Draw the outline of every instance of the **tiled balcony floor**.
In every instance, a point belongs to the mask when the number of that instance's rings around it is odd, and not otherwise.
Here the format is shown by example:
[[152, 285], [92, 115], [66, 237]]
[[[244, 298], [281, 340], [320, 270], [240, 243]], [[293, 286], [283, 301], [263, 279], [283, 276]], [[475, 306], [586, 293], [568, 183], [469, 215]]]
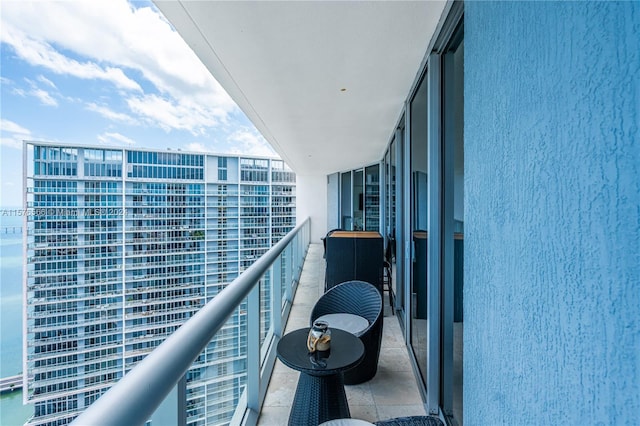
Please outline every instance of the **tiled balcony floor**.
[[[385, 313], [381, 351], [377, 374], [372, 380], [359, 385], [345, 387], [352, 418], [362, 419], [371, 422], [400, 416], [425, 415], [425, 411], [402, 337], [398, 319], [390, 314], [387, 301], [385, 308]], [[308, 253], [285, 332], [308, 326], [309, 317], [312, 307], [323, 292], [324, 274], [323, 244], [311, 244]], [[259, 426], [279, 426], [286, 425], [297, 384], [299, 373], [285, 366], [278, 360], [274, 369], [258, 423]]]

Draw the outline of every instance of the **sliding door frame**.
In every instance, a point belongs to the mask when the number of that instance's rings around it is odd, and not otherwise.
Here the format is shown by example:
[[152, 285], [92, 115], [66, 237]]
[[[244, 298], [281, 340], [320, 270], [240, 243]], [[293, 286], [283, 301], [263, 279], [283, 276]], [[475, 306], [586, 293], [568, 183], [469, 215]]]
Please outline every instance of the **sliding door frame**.
[[[388, 151], [394, 139], [397, 165], [396, 172], [396, 282], [398, 288], [402, 287], [402, 301], [396, 299], [396, 306], [406, 345], [427, 413], [449, 422], [443, 413], [444, 400], [450, 398], [451, 388], [443, 385], [442, 369], [446, 354], [442, 348], [450, 344], [450, 334], [442, 332], [445, 319], [453, 315], [443, 303], [443, 272], [450, 267], [447, 262], [454, 262], [443, 258], [445, 248], [442, 241], [444, 233], [443, 210], [445, 206], [443, 156], [443, 78], [442, 73], [443, 55], [455, 36], [459, 36], [462, 32], [456, 32], [463, 19], [464, 6], [462, 1], [454, 0], [446, 6], [443, 16], [408, 94], [396, 128], [389, 141]], [[411, 123], [411, 101], [424, 80], [427, 84], [427, 153], [428, 195], [427, 222], [428, 226], [427, 259], [427, 319], [426, 364], [427, 376], [424, 382], [411, 340], [412, 333], [411, 290], [412, 260], [414, 254], [411, 217], [412, 213], [411, 195]]]

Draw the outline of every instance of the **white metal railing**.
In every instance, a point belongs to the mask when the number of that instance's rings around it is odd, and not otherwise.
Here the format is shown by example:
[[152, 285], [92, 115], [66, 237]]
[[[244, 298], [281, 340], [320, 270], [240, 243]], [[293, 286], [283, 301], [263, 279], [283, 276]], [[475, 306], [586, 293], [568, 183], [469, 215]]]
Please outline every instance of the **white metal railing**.
[[[260, 409], [275, 361], [275, 346], [283, 331], [297, 285], [310, 240], [310, 220], [307, 218], [258, 259], [192, 317], [141, 361], [115, 385], [74, 420], [73, 425], [143, 425], [161, 405], [164, 411], [169, 404], [176, 415], [176, 423], [181, 425], [186, 423], [186, 400], [174, 401], [184, 397], [186, 386], [185, 374], [194, 362], [232, 315], [242, 305], [242, 315], [246, 315], [247, 326], [246, 385], [233, 417], [232, 423], [256, 424]], [[265, 324], [260, 302], [261, 291], [268, 291], [270, 303], [269, 322]], [[269, 283], [269, 288], [260, 288], [265, 283]]]

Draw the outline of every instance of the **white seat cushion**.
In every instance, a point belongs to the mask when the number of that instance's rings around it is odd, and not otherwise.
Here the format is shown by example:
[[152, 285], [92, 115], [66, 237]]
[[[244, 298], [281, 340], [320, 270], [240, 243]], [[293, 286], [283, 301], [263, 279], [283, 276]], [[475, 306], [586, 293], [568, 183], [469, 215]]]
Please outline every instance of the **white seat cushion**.
[[359, 336], [366, 330], [369, 325], [369, 323], [367, 319], [357, 315], [342, 313], [336, 313], [324, 315], [315, 320], [319, 320], [326, 321], [330, 329], [335, 328], [343, 330], [355, 335], [355, 336]]
[[320, 424], [319, 426], [375, 426], [374, 424], [363, 420], [355, 419], [334, 419], [336, 420], [331, 420]]

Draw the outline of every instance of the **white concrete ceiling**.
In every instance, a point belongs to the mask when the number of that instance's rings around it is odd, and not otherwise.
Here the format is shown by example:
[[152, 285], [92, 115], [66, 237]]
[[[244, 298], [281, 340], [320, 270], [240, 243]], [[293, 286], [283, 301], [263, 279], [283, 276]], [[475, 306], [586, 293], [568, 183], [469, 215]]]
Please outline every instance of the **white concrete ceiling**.
[[379, 161], [399, 119], [404, 101], [416, 76], [446, 3], [429, 1], [166, 1], [155, 0], [157, 6], [277, 152], [299, 174], [326, 174], [359, 167]]

